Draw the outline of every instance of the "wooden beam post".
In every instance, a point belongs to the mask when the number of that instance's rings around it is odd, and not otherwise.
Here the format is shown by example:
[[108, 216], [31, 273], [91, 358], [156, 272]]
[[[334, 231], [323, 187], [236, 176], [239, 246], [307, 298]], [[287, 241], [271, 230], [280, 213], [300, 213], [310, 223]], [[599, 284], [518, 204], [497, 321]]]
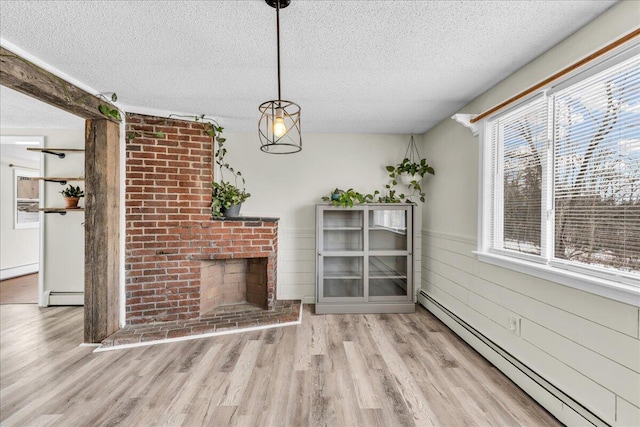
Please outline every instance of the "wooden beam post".
[[86, 119], [104, 119], [118, 123], [114, 118], [103, 115], [99, 110], [99, 105], [107, 105], [111, 110], [115, 108], [112, 104], [85, 91], [4, 48], [0, 46], [0, 80], [2, 85], [40, 100], [68, 112]]
[[85, 326], [84, 339], [85, 343], [98, 343], [119, 329], [119, 276], [120, 247], [119, 243], [120, 229], [120, 145], [119, 125], [104, 119], [86, 121], [85, 172]]

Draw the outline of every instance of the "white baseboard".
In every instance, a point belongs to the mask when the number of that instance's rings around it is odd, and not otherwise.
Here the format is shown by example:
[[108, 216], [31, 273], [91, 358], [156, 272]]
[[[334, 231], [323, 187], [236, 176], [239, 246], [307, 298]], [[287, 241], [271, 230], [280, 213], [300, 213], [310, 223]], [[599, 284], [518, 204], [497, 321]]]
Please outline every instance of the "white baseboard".
[[25, 275], [39, 272], [39, 263], [32, 263], [34, 264], [29, 264], [21, 266], [7, 268], [0, 270], [0, 280], [4, 280]]
[[493, 342], [480, 332], [448, 310], [437, 301], [421, 290], [418, 294], [418, 302], [444, 323], [460, 337], [540, 404], [565, 425], [580, 425], [607, 426], [607, 423], [589, 411], [576, 401], [551, 384], [551, 383]]
[[45, 306], [80, 306], [84, 305], [84, 292], [58, 292], [52, 291], [50, 292], [46, 291], [45, 294]]

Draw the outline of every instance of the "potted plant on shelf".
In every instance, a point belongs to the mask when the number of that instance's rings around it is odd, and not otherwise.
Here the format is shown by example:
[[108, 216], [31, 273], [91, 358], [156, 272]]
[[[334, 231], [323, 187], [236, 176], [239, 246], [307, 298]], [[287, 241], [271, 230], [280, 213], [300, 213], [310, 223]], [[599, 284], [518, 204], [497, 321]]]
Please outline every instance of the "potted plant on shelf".
[[[246, 192], [244, 188], [245, 180], [240, 171], [235, 170], [224, 160], [228, 150], [224, 146], [226, 139], [219, 136], [223, 129], [215, 125], [214, 130], [218, 135], [213, 137], [218, 143], [218, 149], [215, 155], [215, 163], [220, 167], [220, 182], [212, 182], [212, 215], [215, 217], [229, 217], [238, 216], [243, 202], [250, 197], [250, 193]], [[233, 176], [233, 184], [229, 181], [225, 181], [224, 175], [225, 171]]]
[[84, 191], [78, 186], [68, 185], [65, 189], [59, 192], [64, 196], [65, 202], [65, 209], [74, 209], [78, 208], [78, 203], [80, 198], [84, 196]]

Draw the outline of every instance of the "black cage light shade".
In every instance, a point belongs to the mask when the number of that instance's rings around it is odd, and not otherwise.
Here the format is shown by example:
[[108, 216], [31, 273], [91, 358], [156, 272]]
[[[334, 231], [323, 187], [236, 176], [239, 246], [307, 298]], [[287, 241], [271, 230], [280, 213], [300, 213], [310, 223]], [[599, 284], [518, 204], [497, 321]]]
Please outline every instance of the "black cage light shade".
[[299, 152], [302, 148], [300, 120], [300, 106], [294, 102], [281, 99], [280, 58], [280, 29], [279, 10], [289, 5], [290, 0], [265, 0], [268, 5], [276, 9], [277, 37], [277, 66], [278, 88], [278, 99], [264, 102], [259, 106], [260, 116], [258, 124], [261, 147], [261, 151], [272, 154], [289, 154]]

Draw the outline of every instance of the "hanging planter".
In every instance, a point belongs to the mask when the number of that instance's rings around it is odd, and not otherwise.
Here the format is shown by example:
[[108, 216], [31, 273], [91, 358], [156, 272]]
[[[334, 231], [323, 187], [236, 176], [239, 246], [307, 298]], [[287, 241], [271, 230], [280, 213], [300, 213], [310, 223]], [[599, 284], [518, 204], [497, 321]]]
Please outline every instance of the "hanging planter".
[[420, 182], [422, 181], [423, 177], [417, 173], [413, 174], [407, 173], [409, 172], [405, 172], [400, 175], [399, 179], [401, 183], [407, 186], [409, 186], [413, 181]]
[[399, 164], [386, 166], [386, 169], [392, 179], [393, 185], [397, 185], [399, 181], [410, 189], [418, 193], [423, 203], [425, 195], [421, 187], [421, 183], [424, 177], [427, 173], [431, 174], [435, 174], [434, 169], [426, 163], [426, 159], [420, 157], [413, 135], [411, 135], [410, 141], [407, 147], [403, 160]]

